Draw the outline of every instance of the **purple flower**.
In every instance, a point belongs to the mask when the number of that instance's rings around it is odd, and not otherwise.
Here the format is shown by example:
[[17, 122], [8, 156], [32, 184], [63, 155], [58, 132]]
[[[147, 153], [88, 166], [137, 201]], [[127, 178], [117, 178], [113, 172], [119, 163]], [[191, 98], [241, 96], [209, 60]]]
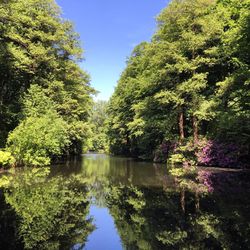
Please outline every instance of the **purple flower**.
[[243, 147], [241, 146], [230, 143], [222, 143], [218, 141], [214, 140], [209, 140], [207, 141], [203, 140], [199, 145], [199, 150], [196, 154], [198, 163], [201, 165], [210, 166], [232, 167], [239, 166], [240, 162], [240, 157], [242, 150], [244, 153]]

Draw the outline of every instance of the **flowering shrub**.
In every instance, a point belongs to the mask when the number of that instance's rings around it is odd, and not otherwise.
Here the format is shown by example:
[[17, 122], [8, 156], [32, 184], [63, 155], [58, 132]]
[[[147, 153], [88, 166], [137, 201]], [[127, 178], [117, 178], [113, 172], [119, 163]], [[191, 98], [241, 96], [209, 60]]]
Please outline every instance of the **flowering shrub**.
[[185, 142], [179, 143], [175, 141], [168, 141], [161, 144], [155, 152], [154, 161], [159, 162], [166, 162], [167, 158], [171, 164], [176, 164], [185, 166], [200, 165], [206, 166], [225, 167], [248, 167], [250, 161], [247, 146], [242, 146], [232, 143], [221, 142], [217, 140], [208, 140], [204, 138], [197, 143], [199, 144], [194, 144], [192, 140], [188, 140]]
[[214, 140], [203, 140], [199, 142], [199, 149], [197, 153], [196, 152], [197, 159], [197, 163], [200, 165], [210, 166], [229, 167], [242, 167], [242, 165], [246, 165], [242, 161], [243, 156], [246, 154], [246, 149], [245, 149], [241, 146], [231, 143], [222, 143], [218, 141]]

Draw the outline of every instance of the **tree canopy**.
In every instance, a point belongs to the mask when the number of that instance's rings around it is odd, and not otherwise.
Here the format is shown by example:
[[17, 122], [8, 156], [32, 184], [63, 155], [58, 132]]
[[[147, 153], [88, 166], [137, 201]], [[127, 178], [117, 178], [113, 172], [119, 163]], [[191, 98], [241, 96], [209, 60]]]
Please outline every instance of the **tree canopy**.
[[[63, 150], [73, 154], [81, 151], [81, 145], [87, 133], [87, 122], [92, 105], [92, 101], [91, 94], [95, 93], [89, 83], [90, 79], [87, 73], [81, 69], [78, 64], [82, 59], [82, 51], [79, 40], [79, 36], [75, 31], [72, 23], [62, 18], [60, 9], [57, 5], [54, 0], [32, 0], [28, 1], [22, 0], [12, 0], [10, 1], [1, 1], [0, 6], [0, 116], [0, 138], [1, 146], [5, 146], [9, 131], [15, 130], [11, 135], [8, 141], [16, 147], [20, 147], [20, 140], [16, 138], [39, 130], [40, 138], [44, 137], [46, 132], [57, 134], [61, 134], [60, 127], [63, 128], [65, 135], [59, 151], [55, 153], [54, 149], [48, 150], [53, 154]], [[44, 124], [45, 130], [41, 130]], [[29, 147], [35, 146], [30, 144]], [[19, 140], [17, 146], [15, 144]]]
[[[249, 13], [250, 2], [246, 0], [241, 1], [227, 0], [173, 0], [160, 14], [157, 19], [158, 27], [150, 42], [143, 42], [136, 47], [129, 58], [110, 102], [109, 109], [110, 118], [109, 125], [109, 136], [111, 144], [111, 151], [118, 154], [125, 154], [147, 158], [159, 158], [159, 150], [162, 155], [162, 148], [166, 147], [165, 155], [169, 153], [171, 148], [168, 144], [186, 145], [187, 142], [192, 142], [193, 147], [201, 147], [201, 140], [211, 140], [224, 145], [232, 143], [239, 146], [248, 144], [250, 132], [249, 121], [250, 116], [249, 105]], [[249, 145], [239, 154], [246, 154], [249, 150]]]

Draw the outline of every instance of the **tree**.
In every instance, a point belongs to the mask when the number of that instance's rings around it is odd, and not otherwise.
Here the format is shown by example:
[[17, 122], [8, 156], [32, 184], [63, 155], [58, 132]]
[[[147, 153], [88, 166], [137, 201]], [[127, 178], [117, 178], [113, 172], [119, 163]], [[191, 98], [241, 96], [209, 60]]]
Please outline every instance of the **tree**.
[[[203, 138], [218, 140], [224, 145], [229, 141], [239, 145], [239, 155], [242, 155], [241, 147], [249, 138], [249, 106], [247, 100], [249, 96], [249, 58], [246, 50], [249, 46], [249, 11], [249, 1], [245, 0], [239, 4], [233, 0], [228, 1], [200, 0], [173, 0], [161, 13], [158, 17], [158, 28], [150, 43], [143, 43], [133, 52], [123, 73], [111, 101], [110, 109], [111, 119], [109, 134], [114, 153], [125, 152], [138, 157], [154, 159], [159, 152], [165, 154], [165, 160], [173, 148], [190, 145], [189, 141], [192, 141], [193, 154], [192, 159], [196, 157]], [[245, 151], [249, 153], [249, 146]]]
[[94, 103], [90, 117], [91, 135], [89, 139], [89, 144], [88, 149], [92, 151], [101, 152], [108, 152], [108, 142], [106, 133], [108, 116], [107, 115], [107, 103], [108, 102], [99, 100]]
[[46, 96], [42, 88], [37, 85], [32, 85], [29, 90], [28, 94], [25, 97], [23, 111], [24, 118], [20, 124], [9, 134], [7, 143], [8, 149], [14, 157], [17, 165], [33, 165], [38, 166], [49, 165], [52, 157], [57, 156], [62, 154], [67, 145], [68, 147], [70, 142], [69, 137], [68, 124], [60, 117], [56, 111], [56, 105], [50, 98]]
[[70, 22], [62, 19], [60, 10], [54, 0], [33, 0], [29, 1], [21, 0], [14, 0], [10, 1], [1, 1], [0, 6], [0, 37], [1, 41], [0, 50], [0, 115], [1, 123], [0, 127], [1, 135], [1, 145], [4, 145], [8, 132], [14, 129], [20, 121], [21, 107], [21, 100], [24, 94], [32, 84], [36, 84], [40, 86], [45, 90], [46, 94], [56, 105], [56, 111], [60, 116], [69, 126], [71, 145], [68, 152], [79, 152], [81, 148], [81, 142], [84, 138], [86, 129], [85, 129], [92, 101], [91, 96], [94, 91], [89, 84], [89, 77], [77, 64], [82, 58], [82, 50], [80, 46], [78, 34], [74, 31], [73, 26]]

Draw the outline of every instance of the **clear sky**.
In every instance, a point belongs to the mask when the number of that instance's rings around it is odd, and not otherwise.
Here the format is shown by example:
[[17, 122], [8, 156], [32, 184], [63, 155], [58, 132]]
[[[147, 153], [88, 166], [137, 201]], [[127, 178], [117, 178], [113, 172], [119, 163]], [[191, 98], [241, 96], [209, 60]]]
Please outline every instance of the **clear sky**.
[[130, 55], [135, 45], [143, 41], [149, 41], [156, 28], [156, 22], [155, 18], [165, 6], [167, 6], [168, 0], [55, 0], [62, 8], [64, 18], [71, 20], [75, 25], [75, 29], [80, 35], [81, 41], [84, 51], [85, 60], [81, 66], [85, 70], [91, 75], [91, 85], [100, 92], [96, 99], [107, 100], [112, 94], [121, 73], [125, 67], [126, 58]]

